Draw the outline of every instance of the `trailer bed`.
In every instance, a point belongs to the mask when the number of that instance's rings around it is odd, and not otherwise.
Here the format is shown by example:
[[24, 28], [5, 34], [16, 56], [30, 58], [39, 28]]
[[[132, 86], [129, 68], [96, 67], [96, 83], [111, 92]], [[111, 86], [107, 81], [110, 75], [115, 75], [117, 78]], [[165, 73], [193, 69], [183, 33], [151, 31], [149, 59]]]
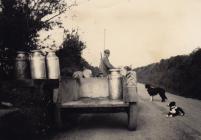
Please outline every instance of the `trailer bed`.
[[71, 101], [64, 103], [61, 104], [61, 107], [64, 108], [84, 108], [88, 107], [89, 108], [104, 107], [128, 107], [129, 105], [129, 103], [126, 103], [122, 100], [113, 100], [106, 98], [80, 98], [79, 100], [75, 101]]

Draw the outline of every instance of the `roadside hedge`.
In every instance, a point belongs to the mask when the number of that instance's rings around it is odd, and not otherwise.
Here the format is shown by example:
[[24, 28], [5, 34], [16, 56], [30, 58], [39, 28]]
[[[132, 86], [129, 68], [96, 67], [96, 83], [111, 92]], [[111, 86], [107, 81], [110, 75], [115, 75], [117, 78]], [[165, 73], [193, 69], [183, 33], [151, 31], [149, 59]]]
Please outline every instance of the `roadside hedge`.
[[188, 55], [180, 55], [166, 59], [162, 59], [160, 62], [137, 68], [135, 70], [137, 73], [138, 78], [139, 82], [144, 83], [148, 83], [154, 86], [162, 87], [174, 94], [180, 95], [181, 96], [193, 98], [197, 99], [201, 99], [201, 88], [200, 84], [201, 78], [201, 49], [199, 48], [195, 50], [190, 54]]

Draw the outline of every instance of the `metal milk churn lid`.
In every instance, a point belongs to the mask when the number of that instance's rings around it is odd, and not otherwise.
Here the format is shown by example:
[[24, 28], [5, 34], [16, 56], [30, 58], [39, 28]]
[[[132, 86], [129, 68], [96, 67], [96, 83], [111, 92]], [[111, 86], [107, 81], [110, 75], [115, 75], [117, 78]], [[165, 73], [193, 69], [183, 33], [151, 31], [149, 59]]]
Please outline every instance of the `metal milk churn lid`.
[[29, 70], [29, 64], [28, 57], [27, 53], [22, 51], [18, 51], [17, 54], [15, 61], [15, 75], [17, 79], [28, 79], [29, 77], [29, 73], [30, 75]]
[[45, 58], [42, 54], [40, 50], [33, 50], [30, 56], [30, 60], [31, 74], [32, 79], [46, 79], [46, 69], [45, 62]]
[[112, 99], [122, 99], [123, 96], [122, 91], [122, 87], [123, 89], [122, 84], [122, 77], [121, 77], [119, 69], [112, 69], [110, 70], [109, 81], [109, 98]]
[[59, 79], [60, 77], [60, 72], [59, 59], [56, 55], [55, 52], [51, 51], [52, 52], [49, 52], [46, 59], [47, 59], [47, 64], [48, 78], [51, 79]]

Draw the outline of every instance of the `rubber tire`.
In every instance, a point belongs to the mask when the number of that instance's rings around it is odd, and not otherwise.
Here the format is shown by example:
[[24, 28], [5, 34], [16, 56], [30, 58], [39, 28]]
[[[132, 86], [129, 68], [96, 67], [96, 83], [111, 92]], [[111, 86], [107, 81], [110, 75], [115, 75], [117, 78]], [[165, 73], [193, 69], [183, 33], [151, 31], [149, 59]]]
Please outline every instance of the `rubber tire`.
[[128, 118], [128, 130], [132, 131], [136, 130], [137, 126], [138, 111], [138, 106], [136, 102], [132, 103], [129, 103]]

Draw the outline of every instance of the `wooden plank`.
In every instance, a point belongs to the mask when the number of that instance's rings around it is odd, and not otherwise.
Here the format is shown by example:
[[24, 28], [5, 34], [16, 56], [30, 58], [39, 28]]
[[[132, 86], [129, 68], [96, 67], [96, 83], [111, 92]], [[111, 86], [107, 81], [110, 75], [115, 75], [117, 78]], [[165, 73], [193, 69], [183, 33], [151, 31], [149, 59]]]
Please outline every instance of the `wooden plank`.
[[12, 88], [21, 87], [34, 87], [34, 81], [29, 79], [26, 79], [22, 80], [7, 80], [0, 83], [0, 84], [5, 85]]
[[129, 105], [128, 103], [124, 103], [124, 101], [122, 100], [111, 100], [107, 98], [82, 98], [77, 101], [72, 101], [64, 103], [61, 104], [61, 107], [64, 108], [80, 108], [93, 107], [91, 108], [100, 107], [128, 107]]
[[62, 122], [61, 115], [61, 110], [59, 106], [55, 105], [54, 109], [54, 113], [55, 117], [54, 115], [55, 119], [56, 126], [59, 130], [62, 126]]
[[80, 114], [95, 113], [116, 113], [125, 112], [127, 113], [129, 109], [129, 107], [128, 106], [124, 107], [120, 106], [122, 107], [82, 107], [78, 108], [80, 107], [72, 108], [63, 108], [61, 109], [62, 111], [63, 112], [71, 114]]
[[10, 114], [14, 112], [15, 112], [20, 110], [17, 108], [9, 108], [7, 109], [0, 109], [0, 118], [8, 114]]
[[3, 86], [3, 84], [8, 86], [12, 88], [13, 86], [13, 88], [22, 87], [20, 88], [36, 87], [42, 83], [44, 83], [50, 87], [58, 87], [59, 81], [58, 79], [20, 79], [22, 80], [17, 79], [15, 80], [6, 80], [2, 82], [0, 82], [0, 84], [2, 84]]
[[102, 78], [96, 78], [92, 77], [94, 78], [84, 78], [80, 79], [79, 84], [79, 97], [83, 97], [87, 98], [85, 97], [92, 98], [96, 98], [105, 97], [103, 98], [109, 97], [109, 96], [108, 79], [106, 77]]
[[78, 93], [79, 95], [78, 90], [79, 90], [77, 81], [75, 80], [77, 79], [71, 79], [67, 78], [69, 79], [62, 79], [59, 84], [58, 99], [59, 99], [58, 102], [60, 103], [64, 103], [76, 100], [78, 99]]

